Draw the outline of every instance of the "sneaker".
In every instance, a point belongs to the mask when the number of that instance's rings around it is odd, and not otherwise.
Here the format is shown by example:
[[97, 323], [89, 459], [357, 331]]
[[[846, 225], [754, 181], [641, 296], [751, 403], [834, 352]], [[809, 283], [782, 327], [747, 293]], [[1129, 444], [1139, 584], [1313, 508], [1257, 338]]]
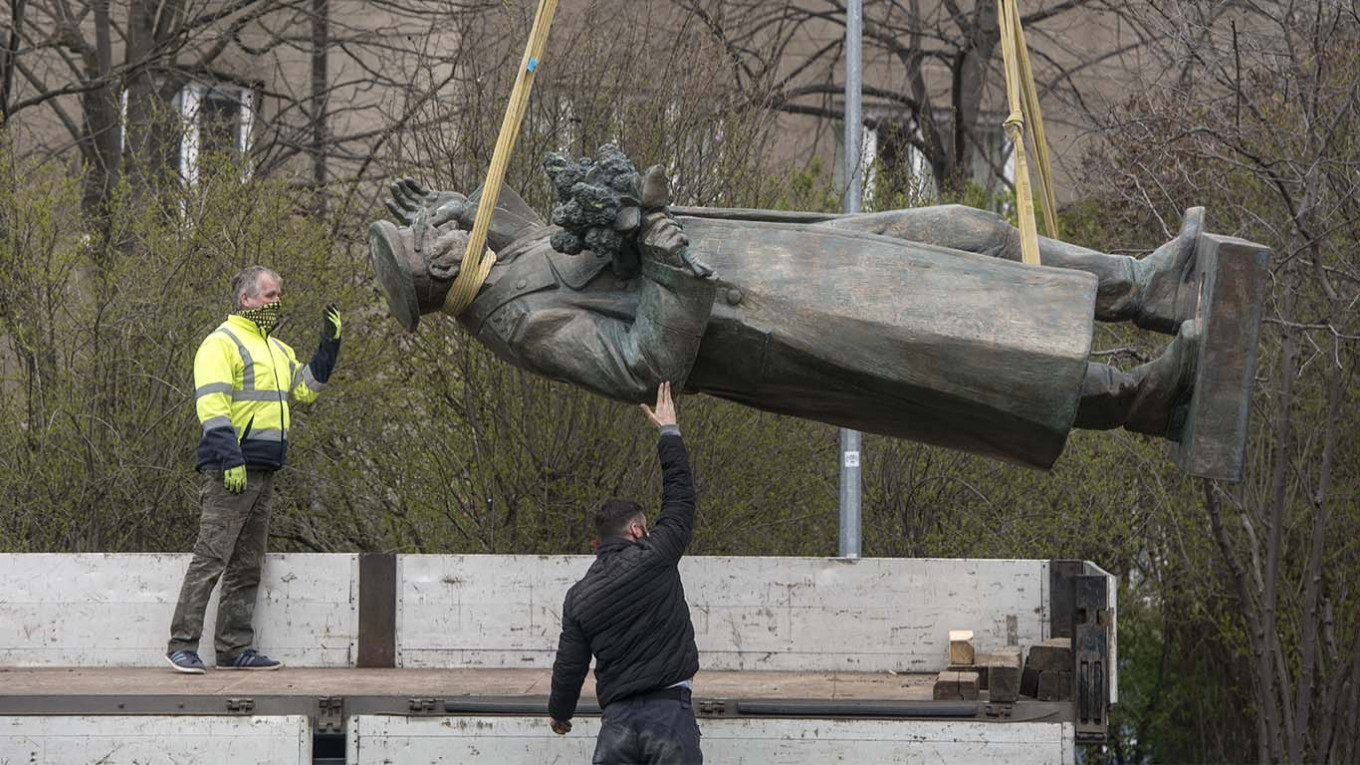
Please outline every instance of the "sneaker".
[[177, 672], [188, 674], [204, 674], [206, 670], [204, 663], [195, 651], [179, 650], [167, 654], [166, 659]]
[[229, 658], [218, 656], [217, 663], [217, 670], [252, 670], [261, 671], [276, 670], [283, 666], [281, 662], [258, 653], [253, 649], [247, 649], [235, 658]]

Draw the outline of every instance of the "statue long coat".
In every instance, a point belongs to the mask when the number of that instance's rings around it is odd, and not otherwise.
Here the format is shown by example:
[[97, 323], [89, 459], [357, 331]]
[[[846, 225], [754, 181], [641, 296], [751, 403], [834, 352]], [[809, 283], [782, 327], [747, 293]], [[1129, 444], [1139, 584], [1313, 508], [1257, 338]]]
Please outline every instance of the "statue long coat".
[[850, 216], [810, 224], [680, 215], [693, 254], [716, 269], [717, 281], [705, 281], [645, 259], [642, 277], [619, 279], [604, 258], [588, 252], [568, 257], [550, 249], [551, 226], [522, 225], [503, 244], [487, 284], [459, 321], [480, 341], [512, 364], [626, 402], [647, 402], [660, 381], [683, 382], [685, 391], [701, 392], [766, 410], [1046, 468], [1059, 456], [1075, 417], [1092, 338], [1096, 278], [1080, 271], [1028, 266], [984, 254], [922, 243], [964, 240], [985, 251], [989, 234], [966, 230], [982, 221], [944, 218], [935, 214]]

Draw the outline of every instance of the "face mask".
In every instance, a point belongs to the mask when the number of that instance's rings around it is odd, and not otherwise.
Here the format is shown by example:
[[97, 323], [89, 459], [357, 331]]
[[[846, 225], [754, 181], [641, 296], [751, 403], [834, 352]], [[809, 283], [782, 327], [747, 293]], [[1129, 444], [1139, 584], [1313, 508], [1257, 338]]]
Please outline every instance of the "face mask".
[[277, 324], [281, 307], [281, 301], [275, 301], [255, 308], [239, 310], [239, 314], [255, 323], [266, 334], [272, 331]]

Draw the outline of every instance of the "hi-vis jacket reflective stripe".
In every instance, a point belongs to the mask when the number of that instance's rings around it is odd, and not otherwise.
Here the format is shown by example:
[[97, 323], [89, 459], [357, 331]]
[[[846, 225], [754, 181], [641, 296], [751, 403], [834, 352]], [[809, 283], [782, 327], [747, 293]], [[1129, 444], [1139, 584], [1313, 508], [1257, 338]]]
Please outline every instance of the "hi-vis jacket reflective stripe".
[[251, 467], [276, 468], [284, 465], [290, 419], [288, 398], [304, 403], [312, 402], [324, 387], [338, 352], [338, 341], [325, 338], [309, 365], [300, 365], [292, 348], [276, 338], [266, 336], [253, 321], [233, 314], [203, 341], [195, 358], [196, 411], [203, 430], [197, 454], [197, 467], [229, 468], [244, 464]]

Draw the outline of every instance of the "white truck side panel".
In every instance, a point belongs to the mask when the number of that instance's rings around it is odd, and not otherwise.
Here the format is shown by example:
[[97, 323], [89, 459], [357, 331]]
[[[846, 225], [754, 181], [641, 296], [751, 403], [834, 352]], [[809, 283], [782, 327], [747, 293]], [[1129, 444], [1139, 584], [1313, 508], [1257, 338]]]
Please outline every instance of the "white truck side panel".
[[[949, 629], [973, 629], [977, 650], [985, 653], [1008, 643], [1008, 630], [1024, 646], [1047, 637], [1047, 561], [1000, 560], [689, 557], [682, 560], [681, 571], [705, 670], [839, 671], [938, 671], [946, 665]], [[591, 556], [441, 556], [399, 556], [398, 665], [410, 668], [461, 667], [551, 667], [560, 630], [562, 598], [593, 561]]]
[[[163, 663], [171, 622], [185, 571], [192, 556], [186, 554], [0, 554], [0, 666], [149, 666]], [[357, 556], [348, 554], [273, 554], [266, 556], [255, 616], [256, 645], [262, 652], [294, 666], [343, 667], [352, 664], [357, 638]], [[200, 653], [209, 666], [214, 663], [213, 633], [218, 597], [216, 591], [208, 605]]]
[[[1072, 723], [1037, 723], [1003, 724], [960, 721], [817, 720], [780, 719], [706, 719], [700, 721], [705, 761], [730, 765], [819, 765], [832, 762], [897, 764], [955, 762], [1019, 765], [1073, 765]], [[347, 757], [348, 765], [374, 765], [411, 762], [449, 764], [482, 761], [505, 765], [590, 762], [600, 722], [598, 718], [574, 719], [572, 733], [560, 737], [549, 731], [545, 717], [427, 717], [354, 716], [349, 719]]]
[[30, 765], [75, 765], [86, 763], [104, 765], [152, 765], [188, 763], [199, 765], [304, 765], [312, 762], [312, 735], [307, 716], [234, 717], [212, 716], [54, 716], [42, 717], [0, 716], [0, 762]]

